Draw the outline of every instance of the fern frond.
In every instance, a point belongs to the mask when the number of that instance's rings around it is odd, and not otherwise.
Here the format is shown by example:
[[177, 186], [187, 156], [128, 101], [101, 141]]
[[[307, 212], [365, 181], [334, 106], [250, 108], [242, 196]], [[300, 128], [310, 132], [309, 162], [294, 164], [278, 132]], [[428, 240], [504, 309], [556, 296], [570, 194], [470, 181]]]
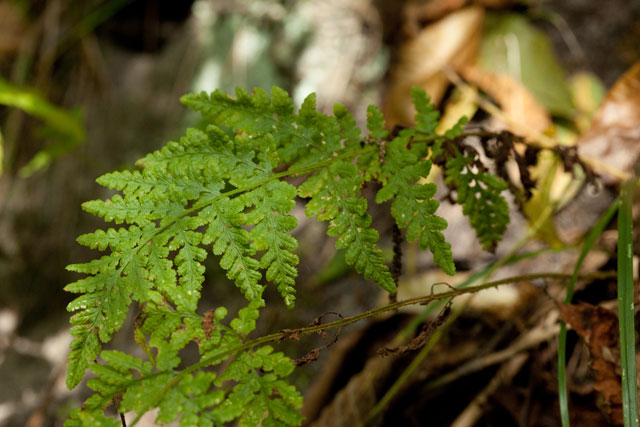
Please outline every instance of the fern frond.
[[[272, 353], [273, 349], [269, 346], [264, 346], [255, 351], [245, 352], [233, 360], [222, 375], [215, 380], [216, 386], [220, 386], [226, 381], [230, 380], [239, 382], [228, 395], [223, 403], [212, 411], [212, 417], [221, 424], [239, 419], [240, 425], [299, 425], [303, 418], [297, 410], [302, 407], [302, 398], [295, 388], [280, 379], [289, 375], [293, 370], [294, 366], [292, 362], [281, 353]], [[263, 375], [259, 370], [265, 371]]]
[[120, 421], [110, 417], [106, 417], [102, 409], [87, 410], [89, 409], [82, 410], [78, 408], [73, 410], [70, 414], [69, 418], [64, 422], [64, 427], [84, 427], [88, 426], [105, 427], [121, 427]]
[[[334, 117], [327, 116], [315, 111], [315, 96], [309, 96], [304, 102], [298, 115], [294, 114], [290, 98], [277, 89], [272, 90], [271, 102], [264, 91], [256, 89], [251, 97], [245, 90], [238, 89], [235, 100], [220, 92], [211, 94], [187, 95], [181, 99], [184, 103], [218, 124], [226, 126], [255, 138], [261, 138], [266, 134], [271, 135], [281, 161], [293, 163], [291, 170], [299, 170], [315, 164], [323, 163], [341, 153], [355, 152], [360, 149], [360, 132], [354, 119], [344, 106], [337, 104], [334, 108]], [[349, 248], [347, 262], [368, 279], [373, 280], [388, 292], [395, 292], [395, 286], [381, 253], [376, 244], [379, 235], [370, 226], [371, 218], [361, 209], [352, 207], [353, 202], [340, 200], [347, 195], [340, 187], [346, 182], [338, 183], [327, 190], [340, 205], [325, 202], [324, 196], [313, 197], [314, 190], [310, 190], [316, 180], [312, 178], [310, 184], [297, 191], [305, 197], [312, 197], [312, 204], [324, 205], [323, 209], [331, 212], [317, 216], [321, 220], [332, 220], [342, 211], [339, 221], [334, 221], [330, 227], [330, 235], [346, 234], [344, 238], [338, 240], [338, 248]], [[296, 274], [294, 268], [298, 259], [289, 252], [277, 249], [266, 253], [261, 262], [266, 265], [273, 259], [282, 261], [270, 266], [267, 279], [275, 281], [283, 295], [292, 295], [291, 286]], [[283, 245], [294, 248], [292, 239], [281, 233], [273, 248]], [[347, 183], [349, 193], [354, 197], [359, 193], [361, 182]], [[289, 220], [280, 221], [287, 231], [294, 224]], [[322, 178], [326, 173], [319, 171], [322, 182], [332, 181]], [[258, 239], [256, 248], [263, 247]], [[306, 210], [312, 216], [312, 207]]]
[[142, 261], [138, 255], [130, 251], [121, 258], [111, 255], [89, 263], [71, 265], [67, 268], [72, 271], [94, 274], [70, 284], [64, 289], [70, 292], [83, 294], [72, 301], [66, 308], [70, 311], [79, 311], [71, 317], [71, 334], [75, 339], [71, 345], [67, 381], [67, 385], [71, 388], [79, 383], [89, 363], [95, 359], [101, 346], [99, 342], [108, 342], [114, 332], [120, 329], [126, 317], [132, 297], [139, 301], [144, 301], [151, 286], [147, 279], [147, 273], [141, 266]]
[[[97, 376], [87, 383], [95, 392], [80, 410], [73, 411], [66, 425], [117, 425], [103, 413], [117, 399], [119, 412], [134, 411], [138, 416], [153, 408], [159, 408], [157, 422], [168, 423], [180, 418], [180, 425], [219, 425], [235, 421], [242, 425], [300, 425], [301, 396], [286, 380], [294, 364], [282, 354], [247, 340], [259, 320], [265, 286], [273, 282], [288, 308], [294, 308], [298, 262], [297, 242], [292, 234], [298, 222], [292, 214], [298, 197], [306, 199], [306, 215], [328, 223], [327, 234], [336, 238], [335, 248], [345, 250], [345, 262], [389, 293], [396, 293], [396, 285], [383, 256], [362, 189], [366, 182], [381, 184], [376, 202], [391, 201], [391, 215], [410, 241], [419, 241], [421, 249], [430, 249], [437, 264], [450, 275], [455, 272], [450, 246], [443, 237], [447, 222], [436, 215], [435, 184], [423, 182], [433, 166], [428, 154], [444, 157], [446, 181], [457, 189], [458, 199], [485, 247], [494, 245], [506, 226], [506, 203], [500, 194], [505, 184], [478, 167], [475, 158], [451, 145], [443, 145], [460, 134], [462, 123], [442, 137], [434, 134], [439, 116], [423, 90], [411, 91], [416, 109], [416, 126], [390, 138], [380, 111], [370, 106], [367, 120], [368, 136], [363, 138], [356, 122], [344, 106], [336, 104], [332, 116], [317, 112], [314, 94], [307, 97], [297, 113], [287, 92], [275, 87], [269, 96], [265, 91], [237, 89], [235, 99], [223, 93], [185, 95], [181, 101], [207, 118], [208, 125], [187, 131], [185, 136], [138, 160], [139, 171], [110, 172], [97, 179], [98, 183], [119, 193], [106, 200], [92, 200], [82, 205], [86, 211], [118, 226], [79, 236], [78, 243], [107, 253], [88, 263], [69, 265], [69, 270], [87, 275], [64, 288], [79, 295], [69, 305], [73, 334], [67, 380], [68, 388], [78, 385], [88, 367]], [[223, 322], [228, 311], [223, 306], [199, 316], [198, 309], [209, 250], [219, 258], [219, 264], [249, 302], [228, 324]], [[146, 360], [101, 348], [121, 326], [133, 301], [139, 306], [133, 337], [146, 354]], [[197, 343], [201, 360], [181, 369], [181, 354], [190, 343]], [[215, 366], [217, 374], [202, 369]]]
[[[235, 100], [225, 93], [219, 90], [214, 91], [210, 95], [205, 92], [184, 95], [181, 99], [182, 103], [212, 120], [215, 124], [227, 126], [236, 129], [242, 129], [253, 134], [273, 132], [273, 126], [291, 126], [293, 122], [293, 102], [286, 92], [279, 88], [274, 87], [271, 92], [271, 99], [262, 88], [255, 88], [252, 96], [243, 88], [238, 87]], [[292, 132], [296, 129], [291, 127]]]
[[266, 135], [270, 136], [280, 161], [300, 167], [326, 160], [327, 156], [348, 149], [357, 148], [360, 141], [360, 132], [353, 118], [343, 105], [336, 104], [333, 117], [316, 112], [315, 94], [309, 95], [304, 101], [298, 114], [294, 113], [292, 100], [281, 88], [273, 87], [270, 99], [264, 90], [256, 88], [251, 96], [242, 88], [236, 89], [236, 100], [221, 91], [216, 91], [209, 95], [205, 93], [185, 95], [181, 99], [184, 104], [200, 113], [214, 124], [231, 128], [235, 132], [249, 135], [258, 140]]
[[[445, 182], [455, 188], [458, 196], [457, 202], [463, 206], [463, 213], [469, 217], [471, 226], [475, 229], [477, 236], [485, 250], [493, 250], [505, 231], [510, 219], [508, 205], [501, 192], [508, 188], [507, 184], [500, 178], [486, 171], [484, 167], [480, 165], [476, 154], [468, 154], [460, 150], [453, 142], [462, 132], [463, 127], [467, 120], [463, 117], [455, 126], [447, 131], [443, 137], [437, 138], [432, 148], [432, 157], [445, 156]], [[416, 127], [403, 133], [408, 136], [412, 136], [419, 140], [421, 135], [434, 138], [438, 122], [439, 113], [429, 102], [429, 98], [423, 90], [418, 88], [412, 88], [412, 96], [416, 110]]]
[[[107, 231], [99, 230], [79, 236], [77, 240], [81, 245], [86, 246], [92, 249], [98, 249], [102, 252], [108, 248], [117, 253], [126, 253], [146, 239], [152, 237], [156, 231], [156, 229], [153, 224], [147, 223], [143, 228], [133, 225], [128, 228], [120, 228], [116, 230], [110, 227]], [[98, 270], [91, 270], [85, 271], [85, 268], [77, 264], [69, 267], [73, 271], [90, 274], [95, 274]], [[88, 267], [91, 263], [86, 264]]]

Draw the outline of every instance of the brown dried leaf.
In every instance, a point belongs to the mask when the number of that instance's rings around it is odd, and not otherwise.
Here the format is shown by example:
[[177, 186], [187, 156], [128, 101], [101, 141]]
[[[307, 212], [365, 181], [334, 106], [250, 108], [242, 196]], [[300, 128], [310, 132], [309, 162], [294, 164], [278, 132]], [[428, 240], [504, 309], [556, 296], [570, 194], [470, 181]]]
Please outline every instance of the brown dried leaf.
[[[548, 113], [527, 88], [509, 75], [488, 71], [475, 66], [464, 66], [459, 71], [462, 77], [488, 94], [499, 104], [507, 117], [512, 121], [539, 133], [544, 132], [551, 123]], [[510, 129], [507, 123], [506, 128], [517, 134], [520, 129]]]
[[[640, 61], [638, 61], [618, 80], [607, 94], [602, 104], [596, 113], [589, 130], [579, 138], [577, 144], [579, 148], [580, 155], [597, 160], [607, 166], [631, 174], [636, 161], [640, 155]], [[602, 177], [605, 184], [619, 183], [620, 179], [604, 172]]]
[[585, 341], [589, 348], [592, 360], [591, 366], [596, 378], [595, 389], [601, 393], [611, 421], [617, 424], [623, 424], [621, 378], [619, 374], [618, 363], [620, 359], [618, 347], [618, 319], [616, 313], [601, 307], [585, 303], [581, 303], [574, 305], [560, 305], [560, 311], [564, 321], [570, 325]]
[[392, 127], [397, 124], [409, 125], [413, 122], [414, 109], [411, 103], [410, 90], [413, 86], [422, 87], [430, 96], [434, 104], [439, 103], [449, 82], [441, 70], [446, 66], [457, 68], [474, 61], [476, 57], [481, 37], [484, 9], [475, 6], [461, 9], [430, 25], [420, 31], [416, 37], [404, 43], [400, 48], [397, 62], [393, 69], [388, 93], [383, 107], [388, 125]]
[[300, 339], [301, 334], [300, 330], [296, 330], [290, 329], [286, 328], [288, 329], [283, 329], [278, 332], [284, 333], [283, 334], [283, 335], [279, 340], [279, 341], [292, 340], [299, 341]]

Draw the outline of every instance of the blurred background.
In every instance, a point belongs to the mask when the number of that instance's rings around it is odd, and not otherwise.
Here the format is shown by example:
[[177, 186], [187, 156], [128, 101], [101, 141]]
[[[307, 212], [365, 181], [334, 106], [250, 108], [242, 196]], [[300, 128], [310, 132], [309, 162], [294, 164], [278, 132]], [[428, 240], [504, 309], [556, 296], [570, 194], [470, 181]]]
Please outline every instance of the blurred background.
[[[232, 93], [236, 86], [271, 88], [274, 84], [288, 90], [298, 105], [309, 92], [318, 92], [318, 109], [331, 113], [334, 102], [342, 102], [363, 124], [368, 103], [382, 106], [391, 124], [411, 124], [408, 89], [416, 84], [425, 88], [442, 110], [453, 109], [491, 126], [488, 115], [472, 100], [462, 101], [451, 76], [458, 76], [492, 99], [515, 120], [529, 120], [528, 127], [544, 133], [552, 125], [555, 133], [571, 143], [588, 129], [591, 117], [609, 87], [640, 58], [640, 3], [625, 1], [568, 0], [560, 2], [493, 0], [185, 0], [181, 1], [143, 0], [0, 0], [0, 425], [58, 426], [88, 395], [85, 385], [69, 392], [64, 385], [64, 364], [70, 338], [66, 306], [72, 297], [61, 289], [78, 278], [64, 267], [96, 255], [75, 243], [76, 236], [104, 226], [100, 220], [82, 212], [81, 202], [111, 195], [94, 182], [99, 175], [116, 169], [133, 168], [137, 159], [183, 134], [186, 127], [200, 120], [180, 104], [179, 97], [188, 92], [220, 89]], [[266, 330], [304, 325], [324, 311], [336, 311], [346, 316], [366, 309], [380, 301], [374, 286], [351, 273], [324, 234], [324, 225], [305, 221], [296, 232], [300, 243], [301, 268], [296, 311], [282, 313], [283, 305], [266, 310]], [[462, 216], [450, 239], [461, 270], [470, 270], [496, 255], [481, 252]], [[241, 306], [240, 296], [213, 262], [208, 268], [203, 306]], [[295, 378], [302, 391], [312, 388], [315, 376], [326, 361], [322, 359]], [[523, 233], [522, 219], [515, 219], [498, 255]], [[416, 255], [410, 276], [429, 269], [432, 264], [426, 255]], [[131, 342], [131, 333], [125, 328], [112, 345], [121, 348]], [[512, 76], [508, 83], [497, 83], [490, 73]], [[390, 255], [390, 236], [384, 235], [382, 245]], [[536, 106], [521, 108], [532, 96]], [[306, 353], [292, 347], [292, 357]]]

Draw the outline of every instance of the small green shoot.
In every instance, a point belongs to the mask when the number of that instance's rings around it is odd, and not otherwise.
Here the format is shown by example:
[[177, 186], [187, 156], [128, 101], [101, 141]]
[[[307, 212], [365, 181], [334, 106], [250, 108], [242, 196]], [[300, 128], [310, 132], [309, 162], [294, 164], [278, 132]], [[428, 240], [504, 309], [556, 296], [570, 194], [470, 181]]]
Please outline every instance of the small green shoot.
[[639, 423], [638, 397], [636, 367], [636, 356], [634, 322], [634, 291], [633, 268], [633, 228], [632, 205], [633, 198], [637, 185], [635, 180], [629, 180], [623, 186], [621, 194], [621, 203], [618, 220], [618, 302], [620, 337], [620, 346], [622, 369], [622, 393], [624, 426], [629, 427], [638, 427]]

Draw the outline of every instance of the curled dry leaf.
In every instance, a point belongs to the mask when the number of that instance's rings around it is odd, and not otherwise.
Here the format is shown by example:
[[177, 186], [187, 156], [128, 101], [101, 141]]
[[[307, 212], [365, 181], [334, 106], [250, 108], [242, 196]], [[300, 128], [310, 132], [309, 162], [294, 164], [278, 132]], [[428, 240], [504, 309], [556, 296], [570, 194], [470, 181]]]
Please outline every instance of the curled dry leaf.
[[484, 11], [481, 7], [475, 6], [461, 9], [426, 27], [419, 32], [416, 37], [404, 43], [400, 48], [397, 62], [393, 69], [388, 93], [384, 104], [385, 116], [390, 127], [399, 124], [409, 124], [413, 122], [414, 111], [409, 96], [411, 87], [418, 86], [426, 90], [434, 104], [439, 103], [448, 85], [448, 81], [441, 69], [446, 66], [457, 68], [475, 61], [481, 36]]
[[451, 312], [451, 307], [452, 303], [450, 299], [442, 310], [441, 310], [436, 319], [423, 325], [422, 331], [407, 344], [399, 347], [384, 347], [378, 350], [378, 354], [382, 356], [386, 356], [394, 354], [403, 354], [410, 351], [421, 349], [428, 341], [436, 329], [443, 325]]
[[[608, 167], [619, 170], [628, 174], [632, 174], [634, 165], [640, 154], [640, 61], [638, 61], [618, 80], [607, 94], [604, 100], [594, 117], [590, 129], [579, 138], [577, 143], [580, 155], [589, 158], [596, 159]], [[603, 172], [602, 178], [605, 184], [614, 184], [620, 182], [619, 178]]]

